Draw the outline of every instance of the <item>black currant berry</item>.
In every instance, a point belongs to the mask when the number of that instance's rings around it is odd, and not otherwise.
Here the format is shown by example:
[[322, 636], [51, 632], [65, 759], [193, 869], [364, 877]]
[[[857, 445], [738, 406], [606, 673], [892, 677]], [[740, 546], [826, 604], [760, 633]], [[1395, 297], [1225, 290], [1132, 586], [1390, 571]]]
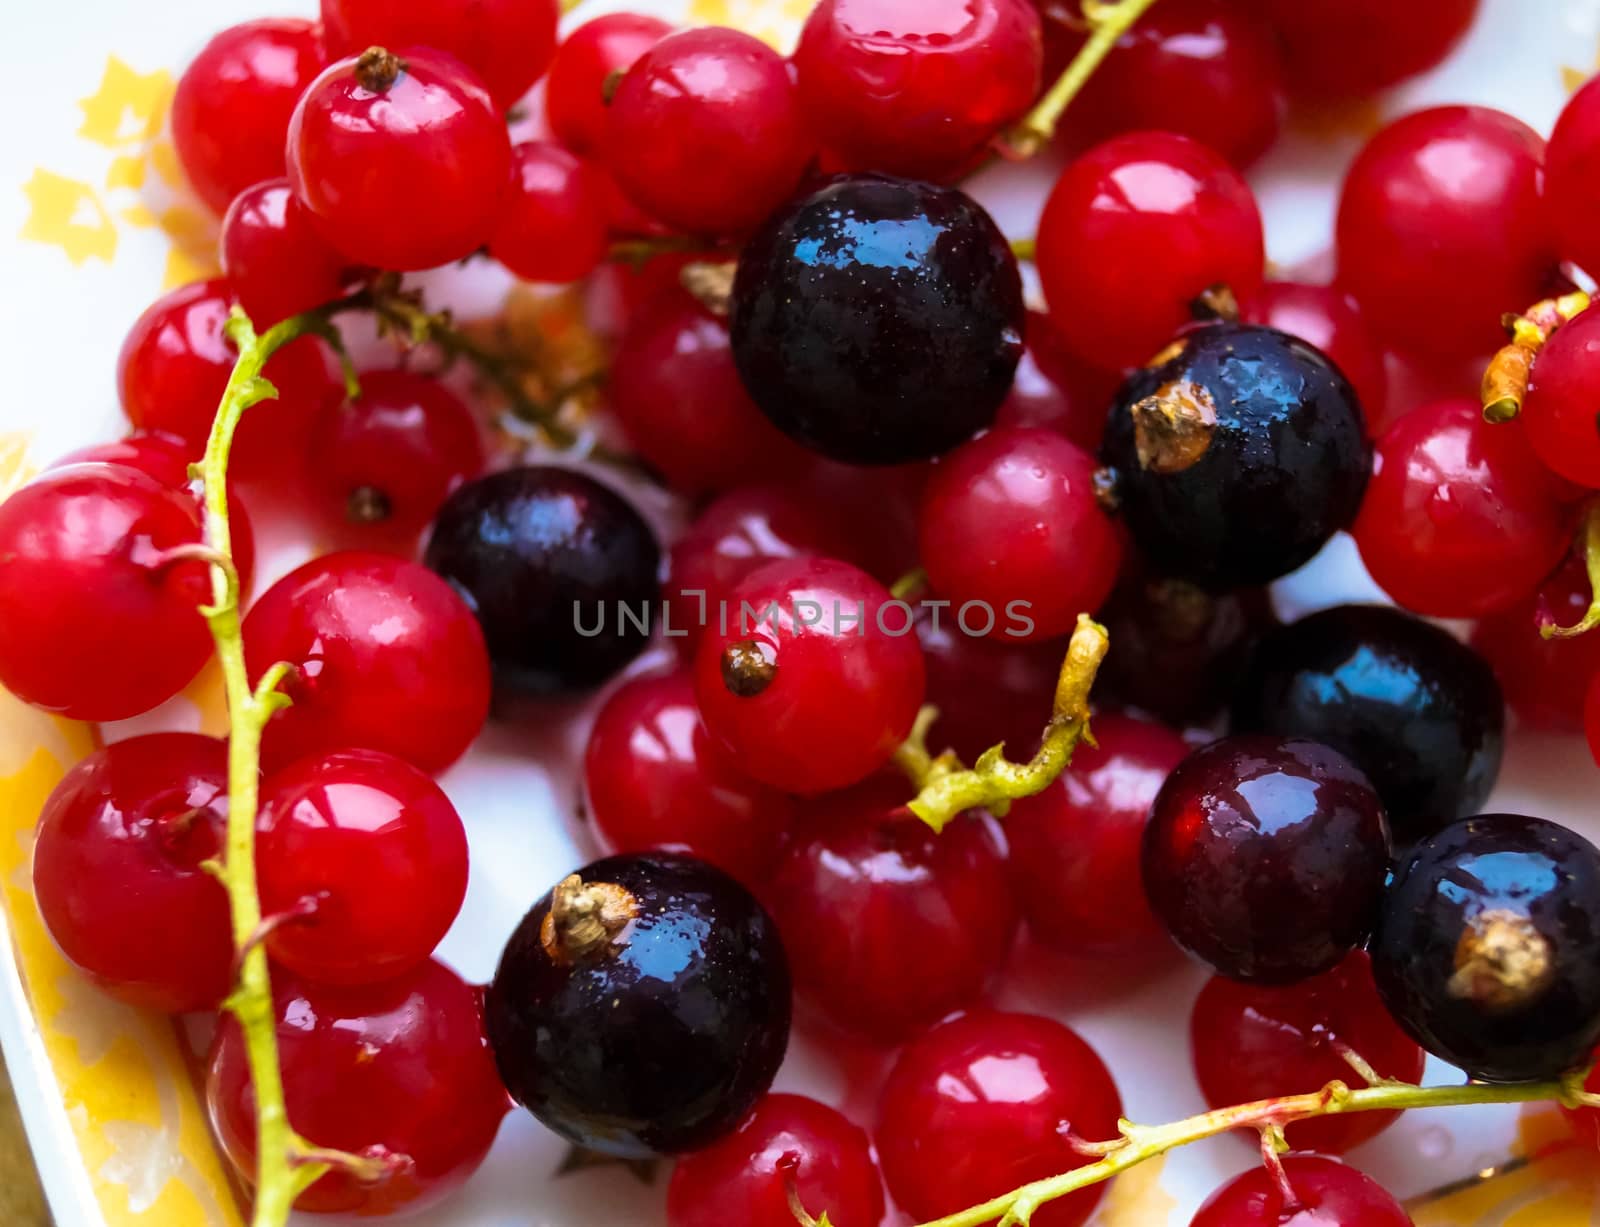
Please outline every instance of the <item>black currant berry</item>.
[[731, 302], [731, 344], [741, 377], [753, 400], [776, 425], [798, 441], [834, 459], [854, 464], [891, 464], [938, 456], [990, 425], [1010, 388], [1022, 350], [1026, 314], [1018, 266], [1006, 240], [984, 208], [957, 189], [869, 174], [841, 176], [785, 206], [751, 237], [740, 257]]
[[425, 554], [426, 564], [454, 585], [475, 612], [485, 636], [499, 698], [590, 689], [616, 673], [645, 647], [658, 594], [659, 547], [651, 530], [633, 506], [605, 485], [573, 470], [542, 466], [509, 469], [474, 480], [453, 493], [438, 513]]
[[1354, 520], [1370, 471], [1370, 449], [1359, 404], [1346, 378], [1316, 349], [1279, 331], [1257, 326], [1219, 322], [1181, 338], [1168, 360], [1132, 375], [1119, 392], [1108, 417], [1101, 458], [1115, 473], [1115, 495], [1136, 542], [1157, 570], [1213, 588], [1257, 585], [1276, 579], [1308, 561], [1333, 534]]
[[1578, 834], [1545, 819], [1494, 813], [1461, 820], [1420, 842], [1402, 865], [1387, 895], [1371, 944], [1372, 966], [1381, 996], [1396, 1020], [1426, 1049], [1482, 1081], [1513, 1082], [1555, 1078], [1588, 1062], [1600, 1040], [1600, 850]]
[[1337, 748], [1359, 766], [1379, 792], [1397, 842], [1406, 843], [1481, 809], [1498, 776], [1504, 741], [1504, 701], [1493, 672], [1479, 656], [1443, 630], [1391, 607], [1343, 606], [1316, 613], [1263, 638], [1236, 692], [1233, 708], [1234, 729], [1306, 737]]
[[1260, 736], [1230, 737], [1195, 751], [1172, 772], [1153, 803], [1142, 850], [1143, 879], [1150, 904], [1178, 944], [1231, 979], [1268, 984], [1291, 983], [1332, 969], [1366, 939], [1382, 900], [1391, 850], [1380, 798], [1358, 769], [1335, 750], [1311, 741]]
[[760, 904], [735, 880], [698, 859], [673, 853], [621, 855], [597, 861], [562, 882], [527, 914], [508, 942], [485, 1000], [488, 1035], [502, 1076], [513, 1097], [548, 1127], [581, 1147], [612, 1155], [639, 1157], [696, 1150], [735, 1127], [770, 1086], [786, 1052], [791, 1013], [789, 967], [775, 925]]

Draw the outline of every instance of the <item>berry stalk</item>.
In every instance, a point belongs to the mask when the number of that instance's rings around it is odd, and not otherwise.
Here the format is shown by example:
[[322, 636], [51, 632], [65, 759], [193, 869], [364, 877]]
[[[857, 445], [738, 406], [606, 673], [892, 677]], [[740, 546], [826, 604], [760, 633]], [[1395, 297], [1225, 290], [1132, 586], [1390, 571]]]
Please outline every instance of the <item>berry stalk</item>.
[[1585, 512], [1583, 543], [1586, 569], [1592, 595], [1591, 604], [1581, 620], [1570, 626], [1560, 626], [1552, 620], [1541, 624], [1540, 631], [1543, 638], [1573, 638], [1585, 634], [1600, 625], [1600, 502], [1596, 502]]
[[1154, 4], [1156, 0], [1083, 0], [1084, 17], [1091, 27], [1091, 36], [1062, 74], [1035, 106], [1004, 138], [1003, 146], [1008, 153], [1020, 158], [1032, 157], [1051, 142], [1062, 115], [1118, 41]]

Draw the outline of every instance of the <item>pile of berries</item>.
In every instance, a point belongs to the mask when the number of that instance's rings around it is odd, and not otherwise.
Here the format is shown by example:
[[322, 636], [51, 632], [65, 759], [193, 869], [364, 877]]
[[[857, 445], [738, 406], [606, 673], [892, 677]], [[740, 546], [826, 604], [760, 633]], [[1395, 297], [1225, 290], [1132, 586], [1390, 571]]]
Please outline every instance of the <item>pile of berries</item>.
[[[46, 712], [103, 723], [145, 714], [183, 690], [213, 654], [213, 569], [226, 563], [251, 593], [251, 517], [311, 513], [338, 548], [280, 577], [244, 607], [243, 662], [290, 701], [264, 726], [254, 856], [263, 924], [240, 935], [226, 889], [229, 744], [193, 733], [148, 733], [111, 742], [69, 771], [41, 814], [33, 877], [44, 922], [72, 963], [118, 999], [172, 1013], [221, 1009], [245, 947], [268, 952], [285, 1103], [297, 1136], [346, 1155], [299, 1196], [301, 1209], [379, 1213], [427, 1204], [469, 1178], [514, 1100], [575, 1146], [623, 1159], [673, 1157], [669, 1227], [878, 1227], [890, 1202], [916, 1221], [954, 1214], [1107, 1153], [1123, 1102], [1100, 1056], [1061, 1022], [984, 1006], [1019, 936], [1085, 959], [1131, 960], [1179, 946], [1217, 972], [1193, 1005], [1194, 1072], [1213, 1107], [1379, 1078], [1415, 1082], [1427, 1051], [1492, 1084], [1571, 1079], [1600, 1046], [1600, 850], [1543, 818], [1482, 812], [1500, 769], [1507, 720], [1600, 738], [1600, 637], [1543, 633], [1587, 620], [1600, 550], [1600, 314], [1578, 287], [1600, 271], [1600, 81], [1576, 93], [1548, 142], [1509, 114], [1463, 105], [1404, 115], [1370, 139], [1340, 189], [1333, 284], [1268, 280], [1260, 212], [1242, 170], [1277, 139], [1286, 107], [1372, 94], [1437, 64], [1471, 26], [1478, 0], [1130, 0], [1081, 12], [1070, 0], [819, 0], [790, 58], [748, 34], [617, 12], [558, 34], [555, 0], [322, 0], [322, 21], [259, 20], [218, 33], [182, 75], [172, 133], [194, 191], [221, 215], [221, 277], [168, 293], [133, 324], [117, 366], [128, 437], [67, 456], [0, 505], [0, 685]], [[618, 338], [596, 430], [680, 497], [693, 518], [670, 543], [598, 466], [501, 451], [462, 386], [407, 360], [335, 376], [333, 319], [408, 307], [434, 342], [449, 329], [397, 275], [483, 257], [529, 282], [582, 283]], [[466, 830], [437, 781], [485, 726], [605, 689], [581, 763], [591, 830], [608, 852], [532, 901], [484, 991], [432, 958], [468, 890]], [[1281, 1137], [1296, 1152], [1217, 1190], [1195, 1227], [1369, 1227], [1410, 1222], [1394, 1198], [1337, 1157], [1393, 1123], [1380, 1111], [1294, 1119]], [[1011, 241], [959, 183], [1000, 149], [1100, 24], [1144, 9], [1061, 120], [1064, 166], [1032, 236], [1042, 302], [1031, 303]], [[308, 311], [317, 321], [267, 362], [276, 397], [249, 410], [232, 445], [232, 562], [202, 502], [199, 462], [236, 361], [238, 308], [261, 329]], [[792, 1019], [897, 1051], [871, 1121], [772, 1088]], [[1346, 529], [1394, 607], [1342, 606], [1279, 625], [1265, 591]], [[206, 1096], [220, 1145], [250, 1181], [258, 1128], [246, 1030], [225, 1018], [207, 1060]], [[1083, 613], [1107, 628], [1091, 732], [1063, 772], [1056, 675]], [[1002, 775], [1001, 741], [1037, 778], [934, 829], [907, 806], [957, 772]], [[1040, 1207], [1036, 1227], [1076, 1227], [1096, 1206], [1098, 1184]], [[507, 113], [533, 107], [542, 137], [513, 144]], [[1426, 618], [1474, 620], [1469, 644]], [[629, 670], [654, 641], [670, 667]]]

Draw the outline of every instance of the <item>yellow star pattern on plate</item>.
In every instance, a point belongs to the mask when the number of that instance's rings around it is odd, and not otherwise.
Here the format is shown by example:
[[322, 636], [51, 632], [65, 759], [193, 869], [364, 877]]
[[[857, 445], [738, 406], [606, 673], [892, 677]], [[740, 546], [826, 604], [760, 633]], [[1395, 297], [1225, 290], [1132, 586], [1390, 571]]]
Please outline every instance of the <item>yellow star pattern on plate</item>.
[[149, 141], [159, 132], [174, 85], [171, 71], [160, 69], [141, 75], [115, 56], [109, 56], [101, 80], [95, 93], [79, 101], [84, 118], [78, 134], [107, 148], [119, 149]]
[[117, 229], [104, 204], [90, 185], [38, 167], [23, 188], [30, 205], [29, 215], [20, 232], [23, 239], [60, 247], [74, 265], [80, 265], [92, 257], [111, 263], [117, 247]]

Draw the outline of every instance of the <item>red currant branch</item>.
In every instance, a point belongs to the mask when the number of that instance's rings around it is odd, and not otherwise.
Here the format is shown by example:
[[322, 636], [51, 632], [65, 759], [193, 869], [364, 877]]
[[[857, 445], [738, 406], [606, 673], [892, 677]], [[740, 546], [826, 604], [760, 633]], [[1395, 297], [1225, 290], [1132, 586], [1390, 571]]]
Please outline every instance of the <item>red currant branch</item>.
[[1052, 140], [1061, 116], [1117, 42], [1156, 1], [1145, 0], [1083, 0], [1083, 12], [1091, 31], [1090, 37], [1063, 73], [1029, 113], [1003, 137], [1002, 150], [1011, 156], [1026, 158], [1035, 155]]
[[1592, 595], [1590, 606], [1581, 620], [1570, 626], [1563, 627], [1550, 620], [1541, 624], [1540, 631], [1543, 638], [1573, 638], [1584, 634], [1600, 625], [1600, 500], [1591, 505], [1585, 514], [1583, 543], [1587, 573]]

